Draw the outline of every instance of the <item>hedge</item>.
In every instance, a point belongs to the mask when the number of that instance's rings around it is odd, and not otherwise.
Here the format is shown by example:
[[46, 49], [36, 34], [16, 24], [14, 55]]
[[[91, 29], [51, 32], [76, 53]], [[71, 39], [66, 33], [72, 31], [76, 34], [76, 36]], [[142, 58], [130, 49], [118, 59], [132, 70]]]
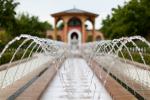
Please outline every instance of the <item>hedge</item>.
[[[134, 61], [141, 63], [143, 63], [142, 59], [139, 53], [137, 52], [131, 52], [131, 54], [133, 58]], [[150, 65], [150, 54], [146, 53], [148, 54], [142, 54], [147, 65]], [[123, 52], [124, 57], [127, 59], [131, 60], [131, 58], [127, 52]], [[119, 53], [119, 57], [122, 57], [121, 54], [122, 53]]]
[[[14, 53], [15, 52], [7, 52], [3, 54], [2, 58], [0, 58], [0, 65], [4, 64], [9, 63]], [[17, 53], [13, 61], [15, 61], [21, 59], [21, 58], [23, 55], [24, 51], [21, 51]], [[28, 56], [30, 52], [28, 51], [24, 57], [24, 58], [28, 57]]]

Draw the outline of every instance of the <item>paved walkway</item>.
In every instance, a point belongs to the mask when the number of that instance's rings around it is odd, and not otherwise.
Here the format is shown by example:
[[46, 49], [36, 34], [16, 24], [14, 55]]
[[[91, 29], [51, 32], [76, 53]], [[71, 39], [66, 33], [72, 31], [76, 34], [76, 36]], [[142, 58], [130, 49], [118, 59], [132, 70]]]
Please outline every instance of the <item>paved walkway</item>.
[[66, 60], [57, 74], [53, 81], [49, 86], [42, 97], [41, 100], [111, 100], [111, 98], [110, 96], [102, 85], [99, 81], [95, 75], [92, 79], [93, 74], [91, 69], [90, 68], [87, 64], [85, 60], [80, 58], [70, 58]]

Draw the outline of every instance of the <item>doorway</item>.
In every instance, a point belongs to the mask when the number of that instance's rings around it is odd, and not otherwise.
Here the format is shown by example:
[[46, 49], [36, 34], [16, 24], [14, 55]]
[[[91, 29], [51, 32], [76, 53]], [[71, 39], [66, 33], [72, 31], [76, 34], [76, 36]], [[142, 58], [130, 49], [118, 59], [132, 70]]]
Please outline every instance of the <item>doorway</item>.
[[78, 49], [81, 44], [81, 32], [79, 30], [75, 29], [71, 30], [68, 34], [68, 43], [72, 49]]

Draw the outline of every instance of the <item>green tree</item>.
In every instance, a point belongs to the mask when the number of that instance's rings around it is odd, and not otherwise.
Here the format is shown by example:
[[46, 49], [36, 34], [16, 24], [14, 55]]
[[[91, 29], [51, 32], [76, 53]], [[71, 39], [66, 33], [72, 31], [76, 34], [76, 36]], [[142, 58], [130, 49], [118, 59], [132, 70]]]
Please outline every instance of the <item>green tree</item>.
[[15, 9], [19, 3], [14, 1], [15, 0], [0, 0], [0, 27], [6, 28], [7, 30], [11, 30], [13, 27], [15, 23], [15, 16], [16, 14]]
[[131, 1], [127, 3], [126, 2], [124, 6], [118, 6], [117, 8], [113, 8], [111, 18], [109, 14], [105, 20], [103, 20], [102, 25], [103, 25], [101, 29], [102, 32], [106, 34], [104, 35], [108, 38], [118, 38], [123, 36], [127, 36], [140, 35], [146, 37], [148, 37], [148, 35], [150, 32], [150, 10], [149, 5], [150, 7], [150, 2], [147, 0], [131, 0]]
[[38, 17], [32, 16], [31, 17], [27, 14], [22, 14], [20, 15], [16, 18], [16, 26], [14, 30], [13, 29], [13, 33], [16, 37], [17, 36], [21, 34], [29, 34], [34, 36], [45, 37], [44, 34], [45, 36], [44, 32], [47, 32], [45, 31], [52, 28], [52, 25], [45, 21], [46, 22], [43, 22], [39, 21]]
[[5, 44], [7, 44], [10, 39], [11, 38], [9, 34], [4, 31], [0, 31], [0, 51], [1, 51], [3, 47], [4, 49]]

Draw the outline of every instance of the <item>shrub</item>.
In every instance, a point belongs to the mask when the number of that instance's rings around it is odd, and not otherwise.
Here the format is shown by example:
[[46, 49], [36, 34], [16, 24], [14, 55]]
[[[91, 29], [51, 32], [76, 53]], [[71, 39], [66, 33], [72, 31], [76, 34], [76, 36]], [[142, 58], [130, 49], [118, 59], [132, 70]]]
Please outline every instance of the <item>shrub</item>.
[[[9, 63], [12, 58], [12, 57], [14, 53], [15, 52], [10, 51], [12, 52], [7, 51], [9, 52], [5, 52], [2, 57], [1, 59], [0, 57], [0, 65], [4, 64]], [[22, 51], [18, 52], [15, 56], [15, 57], [13, 61], [15, 61], [21, 59], [21, 58], [23, 55], [24, 51]], [[28, 51], [25, 56], [24, 58], [28, 57], [30, 52], [31, 51]]]
[[[132, 55], [134, 61], [141, 63], [143, 63], [142, 59], [139, 53], [137, 52], [131, 52], [131, 56]], [[150, 65], [150, 55], [148, 54], [142, 54], [142, 56], [143, 56], [145, 61], [147, 65]], [[124, 57], [129, 60], [131, 60], [131, 58], [128, 53], [129, 52], [123, 52]], [[119, 57], [122, 57], [121, 54], [122, 53], [119, 53]]]

